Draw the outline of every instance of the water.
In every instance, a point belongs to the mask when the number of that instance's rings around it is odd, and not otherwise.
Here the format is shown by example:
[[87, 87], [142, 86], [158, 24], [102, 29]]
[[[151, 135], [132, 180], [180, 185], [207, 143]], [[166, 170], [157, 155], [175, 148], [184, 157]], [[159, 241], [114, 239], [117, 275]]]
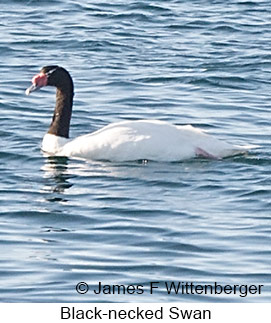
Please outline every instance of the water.
[[[145, 1], [18, 1], [1, 1], [0, 24], [0, 158], [0, 231], [1, 263], [0, 301], [5, 302], [93, 302], [97, 301], [154, 302], [269, 302], [271, 297], [271, 254], [270, 239], [271, 205], [270, 102], [271, 42], [270, 1]], [[260, 145], [248, 155], [217, 161], [198, 159], [178, 163], [134, 162], [124, 163], [88, 162], [62, 158], [45, 158], [40, 151], [40, 142], [49, 125], [54, 105], [54, 90], [46, 89], [26, 98], [24, 91], [41, 67], [49, 64], [61, 64], [70, 71], [74, 79], [76, 92], [71, 129], [71, 137], [97, 130], [110, 122], [146, 118], [164, 120], [178, 124], [190, 124], [209, 131], [214, 135], [231, 143]], [[162, 287], [163, 282], [193, 282], [197, 284], [264, 284], [263, 293], [244, 297], [237, 295], [168, 295]], [[104, 284], [144, 285], [144, 294], [96, 295], [92, 292], [100, 280]], [[82, 281], [89, 283], [90, 291], [82, 296], [75, 291], [76, 284]], [[162, 284], [151, 296], [147, 290], [150, 281], [158, 281]]]

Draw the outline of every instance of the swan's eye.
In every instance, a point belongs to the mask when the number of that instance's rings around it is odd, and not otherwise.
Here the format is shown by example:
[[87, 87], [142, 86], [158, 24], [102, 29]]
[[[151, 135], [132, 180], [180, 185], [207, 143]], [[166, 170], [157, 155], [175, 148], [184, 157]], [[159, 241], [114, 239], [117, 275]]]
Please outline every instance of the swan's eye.
[[54, 69], [48, 71], [46, 74], [48, 77], [52, 75], [57, 69], [58, 68], [54, 68]]

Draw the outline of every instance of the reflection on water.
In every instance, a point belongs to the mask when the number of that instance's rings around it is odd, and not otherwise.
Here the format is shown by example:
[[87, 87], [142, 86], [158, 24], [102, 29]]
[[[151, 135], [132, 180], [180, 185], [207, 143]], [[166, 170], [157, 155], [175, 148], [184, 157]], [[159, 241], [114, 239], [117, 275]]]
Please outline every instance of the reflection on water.
[[43, 189], [48, 192], [53, 193], [46, 199], [49, 201], [63, 201], [62, 195], [65, 191], [65, 190], [70, 188], [73, 184], [70, 183], [69, 180], [73, 175], [68, 174], [68, 164], [69, 160], [65, 157], [59, 157], [51, 156], [47, 158], [45, 163], [42, 168], [44, 172], [44, 178], [46, 179], [46, 183]]

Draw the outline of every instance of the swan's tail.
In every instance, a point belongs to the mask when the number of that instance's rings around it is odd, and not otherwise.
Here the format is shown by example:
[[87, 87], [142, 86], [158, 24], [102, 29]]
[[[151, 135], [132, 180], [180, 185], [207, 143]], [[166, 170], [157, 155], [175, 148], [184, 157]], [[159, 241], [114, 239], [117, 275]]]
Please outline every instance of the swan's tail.
[[211, 159], [220, 159], [233, 156], [246, 154], [249, 150], [256, 148], [260, 146], [252, 145], [246, 145], [244, 146], [233, 146], [229, 148], [225, 148], [214, 154], [215, 153], [211, 153], [206, 150], [199, 147], [196, 148], [195, 153], [197, 157], [201, 157]]
[[251, 150], [260, 147], [256, 145], [245, 145], [241, 146], [237, 145], [234, 145], [233, 148], [228, 149], [224, 150], [222, 154], [224, 156], [221, 156], [222, 158], [227, 157], [233, 156], [246, 154], [247, 153]]

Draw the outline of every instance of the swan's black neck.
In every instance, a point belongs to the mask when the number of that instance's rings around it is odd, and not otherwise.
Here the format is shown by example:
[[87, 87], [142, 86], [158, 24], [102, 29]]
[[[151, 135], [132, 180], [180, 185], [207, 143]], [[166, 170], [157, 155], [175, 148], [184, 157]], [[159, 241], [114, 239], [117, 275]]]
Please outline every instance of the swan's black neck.
[[70, 123], [72, 112], [74, 90], [73, 86], [73, 82], [69, 74], [65, 69], [59, 68], [59, 71], [55, 72], [52, 77], [48, 79], [48, 84], [57, 87], [56, 96], [56, 102], [54, 114], [52, 120], [48, 133], [51, 134], [62, 137], [69, 138], [69, 133]]

